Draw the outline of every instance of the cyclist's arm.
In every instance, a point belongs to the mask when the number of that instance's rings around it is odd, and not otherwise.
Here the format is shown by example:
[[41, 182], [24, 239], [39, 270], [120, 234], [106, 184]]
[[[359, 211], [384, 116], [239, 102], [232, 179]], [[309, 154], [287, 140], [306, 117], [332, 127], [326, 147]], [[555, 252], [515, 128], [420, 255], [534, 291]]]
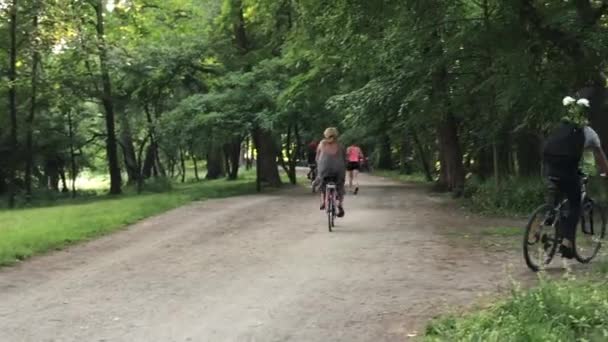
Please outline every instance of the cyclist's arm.
[[322, 142], [318, 144], [316, 151], [315, 161], [318, 163], [320, 155], [321, 145], [322, 147]]
[[598, 134], [589, 126], [585, 126], [584, 129], [585, 142], [585, 146], [593, 151], [594, 156], [596, 165], [602, 174], [608, 174], [608, 161], [604, 152], [601, 146], [601, 142]]
[[602, 148], [600, 147], [593, 147], [592, 149], [595, 159], [596, 164], [602, 174], [608, 174], [608, 161], [604, 152]]

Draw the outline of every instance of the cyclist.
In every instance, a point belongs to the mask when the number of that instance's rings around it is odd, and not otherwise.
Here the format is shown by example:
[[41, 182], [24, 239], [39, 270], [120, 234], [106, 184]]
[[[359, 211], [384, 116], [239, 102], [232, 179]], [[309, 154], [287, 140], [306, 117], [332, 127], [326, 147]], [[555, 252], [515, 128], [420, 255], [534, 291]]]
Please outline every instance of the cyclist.
[[346, 149], [347, 159], [348, 162], [346, 168], [347, 168], [349, 183], [349, 189], [352, 189], [353, 185], [353, 181], [355, 184], [355, 188], [353, 193], [356, 195], [359, 192], [358, 174], [361, 168], [361, 164], [364, 159], [364, 156], [360, 147], [355, 144], [352, 144]]
[[325, 210], [325, 179], [333, 177], [336, 179], [337, 191], [337, 197], [338, 217], [343, 217], [345, 213], [343, 206], [345, 188], [344, 190], [346, 169], [345, 166], [345, 152], [338, 140], [339, 132], [335, 127], [329, 127], [324, 132], [324, 139], [320, 142], [317, 150], [316, 159], [318, 167], [318, 173], [317, 182], [321, 182], [321, 210]]
[[545, 142], [543, 149], [544, 174], [548, 181], [548, 189], [547, 200], [550, 205], [555, 205], [561, 195], [566, 196], [570, 204], [568, 215], [561, 228], [564, 239], [559, 251], [564, 258], [570, 259], [574, 257], [574, 248], [573, 243], [579, 218], [581, 214], [581, 183], [579, 171], [579, 165], [585, 149], [589, 149], [593, 152], [597, 165], [604, 174], [608, 173], [608, 162], [602, 149], [598, 134], [588, 125], [586, 120], [591, 104], [587, 99], [581, 98], [577, 100], [571, 97], [564, 97], [563, 104], [569, 109], [570, 115], [564, 119], [548, 137]]
[[308, 175], [307, 174], [308, 179], [313, 180], [313, 182], [316, 178], [316, 170], [317, 166], [316, 161], [316, 156], [318, 145], [319, 144], [318, 140], [313, 140], [308, 144], [307, 153], [307, 157], [309, 169], [310, 169]]

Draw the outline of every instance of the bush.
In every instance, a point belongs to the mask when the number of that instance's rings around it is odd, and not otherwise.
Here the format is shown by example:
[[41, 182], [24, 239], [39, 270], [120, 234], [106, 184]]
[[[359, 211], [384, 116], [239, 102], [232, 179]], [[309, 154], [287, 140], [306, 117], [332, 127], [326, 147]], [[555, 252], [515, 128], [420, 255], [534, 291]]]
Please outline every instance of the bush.
[[541, 178], [511, 178], [503, 180], [498, 187], [493, 179], [482, 182], [477, 179], [470, 179], [467, 184], [464, 195], [470, 200], [470, 205], [474, 210], [491, 214], [526, 215], [544, 202], [546, 187]]
[[429, 341], [587, 341], [606, 341], [608, 337], [608, 294], [603, 283], [595, 283], [591, 281], [567, 280], [569, 281], [552, 282], [542, 281], [539, 286], [528, 291], [514, 291], [510, 298], [481, 311], [460, 317], [454, 316], [442, 317], [428, 325], [424, 340]]

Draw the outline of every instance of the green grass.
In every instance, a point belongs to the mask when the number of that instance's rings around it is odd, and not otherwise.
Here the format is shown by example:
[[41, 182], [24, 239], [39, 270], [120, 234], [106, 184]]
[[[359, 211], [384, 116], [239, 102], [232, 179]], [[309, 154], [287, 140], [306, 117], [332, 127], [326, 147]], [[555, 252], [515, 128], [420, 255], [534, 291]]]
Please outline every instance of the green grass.
[[424, 175], [420, 173], [415, 173], [408, 175], [395, 170], [374, 170], [372, 174], [375, 176], [378, 176], [392, 179], [397, 181], [404, 182], [425, 183], [427, 182]]
[[589, 280], [565, 280], [554, 282], [542, 280], [539, 286], [527, 291], [514, 290], [510, 297], [491, 306], [462, 316], [452, 315], [444, 316], [430, 323], [427, 328], [423, 341], [482, 341], [486, 342], [503, 341], [608, 341], [608, 294], [605, 283]]
[[150, 216], [181, 206], [191, 201], [253, 193], [255, 189], [254, 175], [248, 172], [238, 180], [230, 182], [223, 180], [189, 183], [173, 185], [171, 190], [163, 193], [148, 193], [140, 194], [128, 193], [119, 197], [104, 196], [73, 201], [62, 201], [60, 205], [12, 210], [0, 210], [0, 265], [9, 265], [39, 253], [61, 248], [79, 241], [88, 240], [111, 232]]

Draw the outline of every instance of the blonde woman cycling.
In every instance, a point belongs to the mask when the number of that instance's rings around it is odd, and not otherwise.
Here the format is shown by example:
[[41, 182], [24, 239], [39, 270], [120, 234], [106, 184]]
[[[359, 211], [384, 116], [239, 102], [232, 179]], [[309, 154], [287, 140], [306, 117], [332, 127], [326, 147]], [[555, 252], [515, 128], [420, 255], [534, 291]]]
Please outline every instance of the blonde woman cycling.
[[318, 175], [317, 182], [321, 184], [321, 204], [320, 209], [324, 211], [325, 207], [324, 195], [325, 185], [324, 180], [328, 178], [336, 178], [337, 192], [338, 196], [337, 201], [338, 211], [337, 216], [342, 218], [345, 214], [343, 204], [345, 191], [346, 159], [345, 150], [338, 141], [339, 132], [335, 127], [329, 127], [324, 132], [324, 138], [319, 144], [316, 157], [318, 170]]

